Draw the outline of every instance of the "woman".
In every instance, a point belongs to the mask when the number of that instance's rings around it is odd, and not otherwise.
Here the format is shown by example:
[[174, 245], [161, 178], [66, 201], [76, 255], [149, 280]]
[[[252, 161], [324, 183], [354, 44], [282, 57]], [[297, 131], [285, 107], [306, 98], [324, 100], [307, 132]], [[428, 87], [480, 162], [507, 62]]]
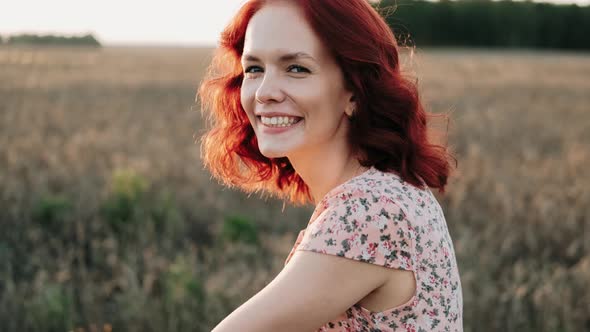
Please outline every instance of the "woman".
[[212, 129], [202, 137], [202, 159], [213, 175], [229, 186], [236, 186], [248, 192], [261, 191], [285, 198], [295, 204], [313, 203], [316, 207], [306, 229], [301, 231], [282, 271], [262, 290], [224, 319], [213, 332], [317, 331], [462, 331], [462, 293], [455, 253], [442, 211], [429, 187], [443, 191], [451, 168], [446, 148], [428, 143], [426, 132], [426, 114], [419, 101], [416, 86], [401, 76], [396, 42], [392, 33], [378, 13], [364, 0], [253, 0], [246, 3], [222, 33], [220, 45], [199, 92]]

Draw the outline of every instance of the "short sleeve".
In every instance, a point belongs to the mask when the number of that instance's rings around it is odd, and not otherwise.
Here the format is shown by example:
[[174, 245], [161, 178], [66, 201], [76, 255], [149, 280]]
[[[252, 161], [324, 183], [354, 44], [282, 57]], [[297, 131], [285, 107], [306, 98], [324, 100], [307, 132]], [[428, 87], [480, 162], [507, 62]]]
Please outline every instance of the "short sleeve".
[[296, 250], [304, 250], [333, 255], [355, 260], [379, 265], [390, 268], [409, 270], [414, 270], [414, 260], [411, 227], [404, 212], [394, 201], [379, 194], [368, 191], [357, 191], [356, 193], [339, 195], [327, 201], [326, 208], [308, 225], [304, 235]]

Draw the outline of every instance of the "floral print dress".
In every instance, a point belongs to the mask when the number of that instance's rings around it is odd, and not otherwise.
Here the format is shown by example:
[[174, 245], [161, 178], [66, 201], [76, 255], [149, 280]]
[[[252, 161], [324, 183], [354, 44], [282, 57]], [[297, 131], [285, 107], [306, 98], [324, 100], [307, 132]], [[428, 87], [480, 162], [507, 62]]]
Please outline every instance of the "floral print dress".
[[360, 175], [354, 177], [330, 190], [317, 205], [306, 228], [300, 232], [285, 262], [285, 266], [297, 249], [338, 256], [391, 268], [413, 271], [417, 287], [414, 296], [404, 304], [379, 312], [372, 312], [356, 303], [345, 312], [320, 327], [317, 331], [365, 331], [369, 332], [402, 331], [428, 332], [433, 331], [463, 331], [462, 313], [463, 305], [461, 283], [453, 245], [441, 207], [429, 188], [418, 188], [402, 180], [396, 173], [380, 171], [373, 166]]

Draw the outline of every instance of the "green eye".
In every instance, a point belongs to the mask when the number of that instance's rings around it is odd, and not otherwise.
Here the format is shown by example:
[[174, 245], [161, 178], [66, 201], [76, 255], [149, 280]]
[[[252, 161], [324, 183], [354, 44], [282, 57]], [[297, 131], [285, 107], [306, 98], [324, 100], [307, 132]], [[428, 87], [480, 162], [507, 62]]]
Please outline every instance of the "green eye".
[[304, 72], [308, 72], [310, 71], [306, 68], [298, 65], [292, 65], [289, 67], [289, 71], [292, 71], [290, 70], [296, 68], [300, 70], [302, 70], [297, 72], [298, 73]]
[[247, 67], [245, 71], [245, 73], [250, 73], [251, 71], [251, 69], [256, 69], [254, 68], [262, 69], [258, 66], [249, 66], [251, 67]]

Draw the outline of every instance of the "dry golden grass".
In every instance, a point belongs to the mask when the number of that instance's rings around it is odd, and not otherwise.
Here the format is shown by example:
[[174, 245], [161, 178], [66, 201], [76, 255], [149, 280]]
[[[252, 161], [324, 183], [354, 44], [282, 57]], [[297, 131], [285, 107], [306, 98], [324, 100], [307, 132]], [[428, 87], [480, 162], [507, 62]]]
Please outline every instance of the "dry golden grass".
[[[0, 239], [0, 331], [42, 330], [47, 331], [86, 330], [108, 323], [114, 331], [205, 331], [267, 284], [279, 272], [298, 231], [306, 225], [313, 208], [288, 208], [281, 213], [282, 202], [262, 199], [219, 187], [202, 168], [196, 142], [203, 129], [195, 94], [212, 50], [137, 48], [74, 49], [0, 48], [0, 219], [3, 229]], [[418, 78], [426, 107], [433, 112], [452, 112], [450, 143], [458, 157], [459, 167], [445, 195], [439, 195], [453, 237], [462, 275], [466, 331], [590, 331], [590, 175], [590, 55], [555, 52], [419, 49], [412, 59], [404, 56], [405, 72]], [[223, 234], [229, 214], [245, 218], [255, 224], [259, 242], [233, 241]]]

